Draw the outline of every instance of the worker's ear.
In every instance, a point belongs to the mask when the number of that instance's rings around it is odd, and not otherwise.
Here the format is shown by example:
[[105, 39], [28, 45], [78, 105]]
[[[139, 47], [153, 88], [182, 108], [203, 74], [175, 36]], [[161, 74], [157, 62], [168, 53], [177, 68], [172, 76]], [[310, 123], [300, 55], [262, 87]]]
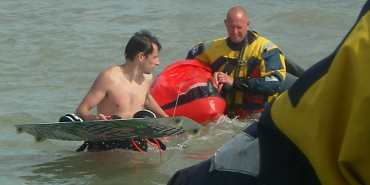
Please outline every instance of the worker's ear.
[[137, 55], [137, 59], [140, 61], [142, 61], [145, 57], [144, 53], [143, 52], [139, 52]]

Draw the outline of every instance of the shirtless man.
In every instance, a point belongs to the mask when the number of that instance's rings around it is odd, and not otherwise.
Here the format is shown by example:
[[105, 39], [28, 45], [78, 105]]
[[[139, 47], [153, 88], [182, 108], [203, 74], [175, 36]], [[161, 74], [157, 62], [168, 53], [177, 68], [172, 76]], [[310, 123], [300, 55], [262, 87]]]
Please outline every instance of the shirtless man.
[[[161, 49], [161, 46], [156, 37], [146, 30], [142, 30], [134, 34], [127, 44], [125, 51], [126, 62], [122, 65], [112, 66], [101, 72], [94, 82], [91, 88], [81, 103], [76, 110], [75, 114], [81, 117], [84, 121], [101, 120], [106, 120], [108, 116], [116, 115], [123, 119], [132, 118], [134, 114], [144, 108], [150, 110], [159, 117], [169, 117], [161, 108], [150, 94], [148, 90], [153, 78], [152, 72], [159, 63], [158, 54]], [[90, 110], [96, 106], [97, 108], [97, 115], [90, 113]]]
[[[153, 79], [152, 72], [159, 63], [158, 54], [161, 49], [161, 46], [156, 37], [152, 36], [150, 32], [145, 30], [141, 30], [133, 35], [127, 44], [125, 51], [126, 62], [121, 65], [113, 66], [109, 67], [99, 74], [95, 80], [91, 88], [81, 103], [76, 110], [74, 114], [68, 114], [60, 118], [59, 122], [92, 121], [96, 120], [119, 119], [124, 119], [133, 118], [136, 113], [144, 109], [150, 110], [158, 117], [168, 117], [168, 116], [149, 93], [149, 87]], [[83, 151], [87, 147], [87, 151], [99, 151], [117, 148], [129, 149], [137, 151], [146, 151], [148, 144], [141, 139], [133, 140], [118, 141], [114, 140], [99, 142], [86, 141], [77, 151]], [[97, 115], [89, 112], [95, 107], [97, 107]], [[162, 150], [165, 150], [165, 146], [161, 143]]]

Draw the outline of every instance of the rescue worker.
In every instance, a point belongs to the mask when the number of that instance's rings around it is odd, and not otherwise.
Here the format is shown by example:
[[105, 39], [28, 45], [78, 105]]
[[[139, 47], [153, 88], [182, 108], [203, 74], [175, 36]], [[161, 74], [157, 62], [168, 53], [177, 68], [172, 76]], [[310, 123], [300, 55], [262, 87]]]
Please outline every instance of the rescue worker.
[[333, 53], [310, 68], [286, 91], [273, 100], [265, 109], [260, 119], [226, 144], [216, 153], [214, 157], [199, 164], [177, 172], [168, 183], [168, 185], [208, 185], [231, 184], [235, 185], [244, 184], [252, 185], [257, 184], [307, 184], [311, 185], [322, 184], [370, 184], [370, 134], [369, 114], [370, 104], [370, 90], [369, 85], [370, 73], [366, 70], [370, 68], [370, 61], [368, 55], [370, 48], [370, 0], [367, 0], [354, 26]]
[[241, 118], [246, 117], [254, 112], [261, 112], [268, 102], [280, 92], [286, 75], [286, 70], [285, 59], [283, 55], [276, 45], [267, 39], [262, 37], [255, 31], [248, 30], [250, 23], [247, 16], [247, 12], [241, 7], [233, 7], [228, 12], [224, 23], [228, 33], [228, 37], [218, 39], [208, 42], [203, 42], [196, 45], [188, 54], [187, 59], [196, 59], [210, 64], [212, 69], [219, 84], [219, 88], [222, 88], [221, 93], [225, 98], [227, 103], [226, 114], [231, 117], [238, 116]]

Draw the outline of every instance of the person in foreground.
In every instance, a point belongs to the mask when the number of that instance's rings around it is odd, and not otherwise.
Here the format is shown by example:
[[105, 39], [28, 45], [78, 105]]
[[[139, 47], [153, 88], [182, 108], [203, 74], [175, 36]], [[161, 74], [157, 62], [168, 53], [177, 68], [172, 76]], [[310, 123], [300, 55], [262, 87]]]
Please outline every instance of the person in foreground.
[[167, 184], [172, 185], [178, 184], [188, 185], [250, 184], [308, 184], [312, 185], [321, 184], [370, 184], [370, 134], [370, 113], [370, 90], [369, 85], [370, 73], [366, 70], [370, 68], [370, 61], [368, 55], [370, 51], [370, 0], [367, 0], [355, 24], [332, 54], [312, 66], [286, 91], [273, 100], [265, 109], [259, 121], [246, 128], [242, 133], [237, 135], [217, 152], [214, 157], [199, 164], [177, 172]]
[[228, 37], [218, 39], [208, 42], [202, 42], [196, 45], [193, 49], [188, 52], [187, 59], [196, 59], [210, 64], [215, 77], [219, 84], [223, 84], [218, 88], [222, 88], [221, 94], [226, 97], [227, 106], [225, 114], [231, 117], [238, 116], [241, 118], [246, 117], [253, 112], [261, 112], [268, 102], [280, 92], [286, 75], [286, 71], [285, 58], [276, 45], [267, 39], [261, 36], [255, 31], [248, 30], [250, 23], [248, 19], [247, 13], [243, 7], [233, 7], [228, 12], [224, 23], [228, 33]]
[[[117, 65], [109, 67], [99, 74], [95, 80], [91, 88], [76, 110], [74, 115], [69, 114], [61, 118], [61, 121], [65, 120], [70, 121], [76, 120], [81, 121], [81, 120], [88, 121], [114, 119], [124, 119], [133, 118], [136, 113], [144, 109], [150, 110], [154, 113], [151, 117], [169, 117], [161, 108], [149, 93], [149, 87], [153, 79], [152, 72], [159, 63], [158, 54], [161, 49], [161, 45], [156, 37], [146, 30], [142, 30], [134, 34], [128, 42], [125, 51], [126, 62], [121, 65]], [[90, 110], [95, 107], [97, 108], [97, 114], [90, 113]], [[126, 144], [130, 145], [129, 140]], [[125, 143], [121, 144], [119, 145], [125, 145]], [[110, 150], [112, 147], [108, 147]]]

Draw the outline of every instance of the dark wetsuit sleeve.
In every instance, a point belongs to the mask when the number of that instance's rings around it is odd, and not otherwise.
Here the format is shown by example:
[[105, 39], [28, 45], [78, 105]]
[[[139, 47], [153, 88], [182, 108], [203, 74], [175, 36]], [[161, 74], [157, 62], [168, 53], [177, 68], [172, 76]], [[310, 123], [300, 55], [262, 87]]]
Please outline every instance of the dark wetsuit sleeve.
[[260, 74], [265, 73], [270, 74], [266, 76], [262, 75], [258, 78], [248, 77], [247, 78], [243, 77], [235, 78], [233, 85], [237, 90], [250, 92], [252, 93], [269, 95], [274, 94], [279, 92], [283, 83], [285, 74], [281, 74], [287, 72], [281, 62], [286, 62], [281, 60], [281, 52], [277, 49], [273, 49], [263, 53], [261, 57], [265, 60], [261, 64], [260, 69], [265, 69], [265, 71], [260, 71]]
[[235, 79], [234, 80], [233, 86], [238, 90], [243, 91], [245, 91], [257, 94], [264, 94], [269, 95], [274, 94], [280, 91], [280, 90], [282, 83], [281, 81], [266, 81], [265, 78], [244, 78], [240, 77]]

